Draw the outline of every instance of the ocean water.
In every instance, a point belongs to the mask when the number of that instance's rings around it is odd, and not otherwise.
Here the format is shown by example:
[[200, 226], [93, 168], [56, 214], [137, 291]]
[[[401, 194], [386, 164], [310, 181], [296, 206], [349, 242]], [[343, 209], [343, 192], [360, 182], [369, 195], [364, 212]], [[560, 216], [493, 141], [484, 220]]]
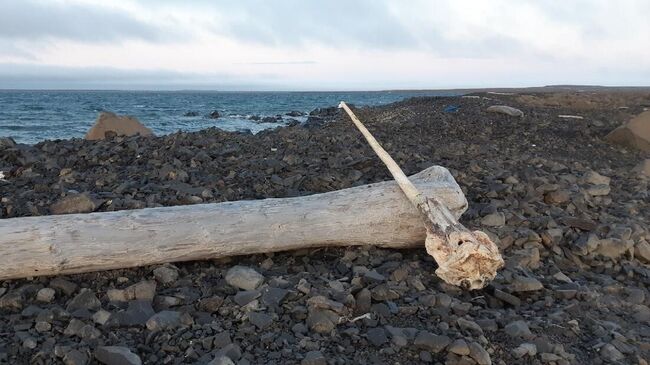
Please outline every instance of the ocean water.
[[[250, 130], [254, 133], [264, 129], [277, 127], [290, 122], [290, 117], [286, 113], [296, 111], [306, 114], [317, 108], [336, 106], [341, 100], [360, 106], [369, 106], [389, 103], [417, 96], [451, 96], [450, 92], [430, 91], [329, 92], [231, 92], [185, 91], [162, 92], [148, 91], [38, 91], [0, 90], [0, 136], [14, 138], [17, 142], [33, 144], [46, 139], [82, 138], [94, 122], [100, 110], [134, 116], [159, 135], [180, 131], [191, 131], [214, 127], [229, 131]], [[283, 119], [273, 123], [262, 123], [250, 119], [251, 115], [263, 117], [283, 115]], [[210, 120], [207, 115], [216, 110], [222, 117]], [[292, 117], [304, 123], [308, 117]], [[196, 112], [197, 116], [184, 116], [189, 112]]]

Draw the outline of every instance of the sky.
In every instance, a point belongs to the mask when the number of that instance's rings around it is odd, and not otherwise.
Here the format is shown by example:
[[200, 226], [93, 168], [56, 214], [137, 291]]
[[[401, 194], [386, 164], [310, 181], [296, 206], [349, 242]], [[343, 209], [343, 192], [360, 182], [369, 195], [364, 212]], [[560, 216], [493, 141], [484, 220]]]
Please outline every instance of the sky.
[[0, 89], [134, 89], [287, 90], [363, 90], [538, 86], [562, 84], [641, 86], [650, 86], [650, 0], [490, 0], [309, 0], [176, 0], [0, 0]]

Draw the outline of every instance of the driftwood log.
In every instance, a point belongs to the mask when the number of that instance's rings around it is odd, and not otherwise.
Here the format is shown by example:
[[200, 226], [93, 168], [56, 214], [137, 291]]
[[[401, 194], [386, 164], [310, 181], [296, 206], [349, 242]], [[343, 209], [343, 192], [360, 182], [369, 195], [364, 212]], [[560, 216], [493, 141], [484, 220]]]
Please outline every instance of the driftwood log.
[[[0, 220], [0, 280], [45, 275], [66, 274], [132, 267], [169, 262], [196, 260], [315, 247], [366, 245], [397, 248], [424, 245], [426, 231], [417, 209], [406, 199], [395, 180], [302, 197], [231, 202], [145, 209], [125, 211], [15, 218]], [[410, 177], [412, 182], [425, 196], [436, 196], [456, 219], [468, 208], [465, 196], [447, 169], [436, 165]]]

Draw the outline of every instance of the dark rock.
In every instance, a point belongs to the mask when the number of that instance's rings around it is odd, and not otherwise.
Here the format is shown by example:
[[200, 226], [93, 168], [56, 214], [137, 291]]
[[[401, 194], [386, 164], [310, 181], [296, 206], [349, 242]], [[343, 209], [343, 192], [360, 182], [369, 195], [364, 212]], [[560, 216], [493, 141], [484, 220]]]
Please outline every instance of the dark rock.
[[220, 116], [219, 112], [215, 110], [216, 111], [213, 111], [207, 116], [211, 119], [218, 119]]
[[50, 206], [50, 212], [53, 214], [63, 214], [86, 213], [92, 212], [96, 210], [98, 206], [98, 202], [87, 193], [82, 193], [80, 194], [71, 194], [59, 200]]
[[461, 339], [457, 339], [448, 346], [447, 350], [452, 353], [454, 353], [461, 356], [468, 355], [470, 354], [470, 350], [469, 346], [465, 340]]
[[85, 365], [89, 363], [89, 359], [86, 353], [80, 351], [75, 349], [71, 349], [73, 350], [68, 351], [63, 358], [63, 363], [66, 365]]
[[0, 137], [0, 150], [11, 148], [12, 148], [16, 146], [16, 142], [10, 137]]
[[372, 300], [371, 293], [367, 288], [363, 288], [356, 294], [355, 299], [355, 305], [356, 303], [355, 312], [358, 314], [362, 314], [367, 313], [371, 310]]
[[220, 308], [224, 301], [224, 298], [220, 296], [213, 296], [213, 297], [201, 299], [198, 305], [198, 308], [203, 311], [205, 311], [211, 313], [215, 312]]
[[0, 297], [0, 309], [10, 309], [19, 310], [23, 307], [24, 303], [24, 299], [22, 294], [20, 291], [14, 290]]
[[142, 362], [138, 355], [134, 354], [130, 349], [126, 347], [114, 346], [100, 346], [95, 350], [94, 357], [101, 363], [107, 365], [141, 365]]
[[101, 303], [92, 290], [84, 288], [71, 300], [67, 303], [66, 310], [69, 312], [73, 312], [80, 309], [93, 310], [97, 310], [101, 308]]
[[436, 335], [432, 333], [425, 331], [420, 331], [414, 341], [414, 345], [418, 348], [424, 349], [433, 353], [437, 353], [443, 350], [451, 343], [451, 339], [446, 336]]
[[199, 113], [194, 111], [191, 111], [184, 113], [183, 116], [188, 117], [195, 117], [199, 116]]
[[532, 333], [529, 328], [527, 323], [523, 320], [519, 320], [510, 323], [505, 326], [504, 329], [507, 334], [512, 337], [521, 337], [528, 338], [532, 336]]
[[327, 361], [324, 355], [319, 351], [309, 351], [301, 362], [300, 365], [327, 365]]
[[512, 282], [509, 287], [512, 292], [518, 292], [535, 291], [540, 290], [544, 288], [542, 283], [538, 280], [534, 278], [520, 275], [515, 275]]
[[274, 307], [279, 307], [289, 292], [288, 290], [280, 288], [272, 287], [268, 287], [263, 290], [261, 299], [263, 303], [269, 306]]
[[366, 334], [366, 337], [368, 341], [372, 344], [377, 347], [379, 347], [386, 343], [388, 340], [384, 328], [373, 328], [369, 330], [368, 330]]
[[211, 361], [206, 365], [235, 365], [235, 364], [229, 357], [222, 355], [216, 357]]
[[140, 300], [130, 301], [127, 310], [111, 314], [107, 322], [108, 326], [128, 326], [145, 325], [147, 322], [155, 313], [149, 301]]
[[178, 270], [173, 267], [163, 266], [155, 269], [153, 271], [154, 276], [158, 282], [162, 284], [167, 285], [174, 283], [178, 279], [179, 275]]
[[273, 317], [264, 313], [256, 312], [252, 312], [250, 313], [249, 314], [249, 321], [258, 328], [258, 329], [263, 330], [269, 327], [273, 322]]
[[261, 296], [260, 292], [256, 290], [247, 290], [243, 291], [239, 291], [233, 298], [234, 302], [241, 306], [244, 306], [248, 304]]
[[228, 284], [237, 288], [245, 290], [254, 290], [264, 282], [264, 276], [263, 276], [255, 270], [251, 268], [242, 266], [235, 266], [228, 270], [225, 278]]
[[314, 309], [310, 311], [307, 320], [307, 324], [310, 329], [318, 333], [329, 333], [335, 328], [338, 321], [338, 317], [333, 311], [327, 310]]
[[187, 326], [192, 324], [193, 322], [192, 318], [187, 314], [174, 311], [162, 311], [157, 313], [150, 318], [146, 321], [146, 325], [147, 329], [153, 332], [160, 331], [168, 329], [174, 329], [183, 326]]

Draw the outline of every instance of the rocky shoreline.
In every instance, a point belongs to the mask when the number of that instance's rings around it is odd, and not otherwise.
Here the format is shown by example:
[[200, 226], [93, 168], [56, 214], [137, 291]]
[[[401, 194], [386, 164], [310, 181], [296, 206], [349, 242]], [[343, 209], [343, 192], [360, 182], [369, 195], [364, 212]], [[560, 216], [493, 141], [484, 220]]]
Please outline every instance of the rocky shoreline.
[[[650, 95], [636, 93], [559, 95], [555, 94], [509, 95], [483, 93], [462, 97], [418, 98], [379, 107], [357, 109], [357, 114], [408, 175], [435, 164], [448, 167], [466, 194], [470, 207], [460, 220], [469, 227], [485, 229], [500, 246], [507, 264], [492, 285], [482, 291], [464, 292], [444, 284], [433, 273], [436, 265], [423, 249], [395, 250], [352, 248], [311, 250], [76, 275], [0, 282], [0, 363], [213, 364], [406, 364], [429, 363], [462, 364], [645, 364], [650, 355], [650, 297], [648, 292], [650, 252], [650, 203], [648, 179], [634, 168], [649, 154], [605, 143], [602, 137], [648, 105]], [[253, 134], [224, 132], [216, 129], [154, 137], [116, 137], [102, 141], [62, 140], [41, 142], [33, 146], [0, 144], [0, 218], [96, 211], [105, 211], [314, 194], [390, 179], [387, 172], [348, 120], [334, 108], [311, 114], [312, 121]], [[523, 111], [524, 118], [485, 112], [494, 104], [510, 105]], [[559, 115], [580, 116], [584, 119], [566, 119]]]

